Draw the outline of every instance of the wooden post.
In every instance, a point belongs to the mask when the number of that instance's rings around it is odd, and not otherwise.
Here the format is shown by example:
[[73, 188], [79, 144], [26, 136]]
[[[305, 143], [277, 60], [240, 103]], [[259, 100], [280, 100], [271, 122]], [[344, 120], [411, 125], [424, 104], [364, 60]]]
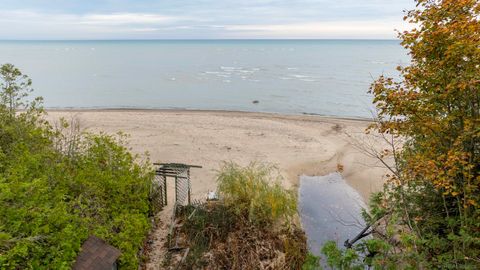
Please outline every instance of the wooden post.
[[178, 179], [176, 175], [175, 177], [175, 202], [177, 202], [178, 198]]
[[191, 192], [190, 177], [190, 171], [191, 170], [187, 169], [187, 179], [188, 183], [187, 181], [188, 185], [188, 205], [192, 204], [191, 203]]
[[167, 193], [167, 177], [165, 176], [163, 176], [164, 186], [163, 184], [164, 194], [164, 205], [166, 206], [168, 204]]

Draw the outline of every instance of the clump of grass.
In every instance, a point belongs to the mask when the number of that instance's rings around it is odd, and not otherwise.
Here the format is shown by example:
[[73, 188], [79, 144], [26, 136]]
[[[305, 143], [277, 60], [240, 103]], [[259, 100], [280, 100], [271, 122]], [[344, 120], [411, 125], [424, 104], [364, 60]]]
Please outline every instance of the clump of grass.
[[232, 207], [224, 205], [222, 200], [218, 202], [207, 203], [186, 207], [180, 212], [183, 222], [180, 231], [182, 243], [191, 249], [180, 269], [207, 269], [218, 270], [222, 269], [241, 270], [268, 269], [285, 269], [300, 270], [304, 263], [307, 252], [306, 239], [303, 231], [293, 225], [291, 227], [278, 230], [272, 230], [271, 226], [261, 226], [252, 222], [244, 215], [237, 215], [232, 212]]
[[198, 269], [204, 267], [206, 262], [203, 256], [205, 252], [212, 248], [211, 244], [215, 241], [225, 242], [228, 235], [233, 229], [236, 222], [234, 214], [226, 207], [221, 204], [215, 205], [204, 204], [202, 205], [188, 206], [183, 209], [180, 214], [185, 220], [182, 230], [191, 249], [186, 261], [186, 265]]
[[207, 202], [182, 208], [179, 214], [182, 223], [179, 233], [181, 245], [189, 247], [189, 252], [180, 269], [213, 269], [249, 270], [260, 269], [287, 269], [300, 270], [305, 261], [307, 250], [306, 240], [304, 232], [293, 222], [296, 211], [297, 200], [294, 192], [286, 190], [282, 187], [279, 175], [274, 167], [255, 163], [242, 167], [232, 163], [225, 163], [219, 172], [217, 177], [220, 200], [215, 202]]
[[244, 168], [234, 163], [225, 163], [219, 172], [217, 179], [219, 192], [226, 205], [232, 208], [235, 213], [246, 215], [251, 222], [258, 224], [270, 224], [275, 222], [288, 220], [297, 213], [297, 198], [294, 192], [284, 189], [280, 182], [281, 179], [274, 167], [268, 165], [252, 163]]

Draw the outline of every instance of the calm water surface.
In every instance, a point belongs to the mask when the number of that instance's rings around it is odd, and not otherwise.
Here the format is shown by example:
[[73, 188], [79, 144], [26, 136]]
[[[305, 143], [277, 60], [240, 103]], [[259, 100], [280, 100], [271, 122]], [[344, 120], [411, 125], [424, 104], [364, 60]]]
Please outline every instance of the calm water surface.
[[299, 207], [302, 224], [307, 236], [309, 249], [315, 254], [320, 254], [321, 248], [325, 242], [331, 240], [336, 241], [341, 248], [345, 240], [353, 238], [364, 228], [365, 224], [361, 216], [361, 210], [366, 207], [362, 200], [361, 196], [351, 187], [347, 184], [340, 174], [334, 173], [325, 176], [315, 177], [302, 176], [300, 179], [299, 200]]
[[[370, 83], [381, 74], [396, 76], [395, 66], [407, 64], [409, 59], [398, 41], [352, 40], [212, 40], [208, 41], [0, 41], [0, 63], [10, 62], [16, 65], [33, 79], [36, 94], [43, 96], [47, 107], [110, 108], [178, 108], [236, 110], [299, 114], [305, 113], [342, 116], [371, 117], [371, 97], [367, 93]], [[253, 104], [252, 100], [258, 100], [259, 104]]]

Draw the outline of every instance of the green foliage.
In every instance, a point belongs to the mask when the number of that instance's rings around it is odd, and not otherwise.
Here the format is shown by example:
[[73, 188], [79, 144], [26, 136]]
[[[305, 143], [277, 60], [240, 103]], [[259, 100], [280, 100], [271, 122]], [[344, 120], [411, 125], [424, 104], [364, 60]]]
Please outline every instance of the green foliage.
[[[293, 193], [284, 189], [278, 181], [273, 172], [273, 168], [268, 166], [253, 164], [246, 167], [241, 167], [232, 163], [227, 163], [218, 174], [218, 181], [221, 200], [183, 208], [180, 214], [184, 223], [180, 228], [179, 239], [184, 239], [182, 244], [191, 248], [184, 264], [185, 269], [227, 269], [238, 270], [259, 269], [259, 265], [266, 269], [302, 269], [307, 252], [306, 239], [303, 231], [297, 227], [292, 217], [296, 214], [296, 198]], [[310, 258], [304, 269], [313, 269], [318, 260]], [[168, 255], [166, 265], [168, 266]]]
[[[128, 269], [135, 269], [139, 263], [138, 253], [150, 225], [148, 215], [150, 207], [148, 201], [151, 171], [147, 164], [136, 164], [135, 159], [123, 145], [123, 136], [80, 134], [66, 139], [62, 130], [55, 130], [46, 123], [41, 121], [42, 111], [39, 103], [28, 103], [23, 100], [31, 84], [30, 80], [11, 65], [6, 65], [1, 68], [2, 84], [0, 111], [0, 269], [70, 269], [84, 240], [91, 234], [97, 235], [121, 250], [120, 265]], [[58, 145], [69, 145], [69, 154]], [[20, 114], [11, 112], [20, 108], [24, 109]]]
[[304, 270], [318, 270], [322, 269], [320, 265], [320, 257], [316, 256], [311, 253], [308, 253], [305, 259], [305, 261], [301, 269]]
[[362, 263], [359, 259], [359, 255], [352, 249], [348, 249], [344, 250], [337, 248], [336, 242], [329, 241], [323, 246], [322, 251], [327, 257], [327, 264], [331, 267], [335, 269], [365, 269]]
[[[181, 269], [217, 269], [250, 270], [259, 269], [259, 264], [268, 269], [302, 269], [307, 252], [306, 247], [306, 239], [303, 231], [297, 228], [292, 224], [279, 228], [273, 228], [273, 226], [266, 226], [251, 222], [243, 213], [236, 214], [232, 205], [225, 205], [223, 201], [209, 202], [194, 206], [189, 206], [182, 209], [179, 216], [183, 222], [178, 235], [180, 240], [179, 245], [189, 247], [189, 252]], [[169, 254], [165, 259], [164, 269], [170, 269], [171, 263]], [[310, 262], [306, 263], [307, 267], [316, 265], [314, 259], [310, 258]]]
[[32, 91], [31, 87], [32, 81], [17, 68], [11, 64], [7, 64], [0, 66], [0, 105], [2, 108], [1, 114], [7, 114], [11, 119], [20, 108], [27, 111], [29, 116], [36, 115], [41, 111], [38, 106], [42, 102], [42, 98], [36, 98], [32, 101], [28, 101], [25, 99]]
[[206, 266], [207, 262], [203, 256], [212, 246], [214, 241], [225, 242], [229, 233], [234, 230], [237, 220], [235, 214], [228, 208], [221, 204], [213, 206], [201, 205], [195, 207], [189, 206], [183, 209], [181, 214], [185, 217], [186, 221], [183, 226], [183, 230], [186, 235], [190, 249], [189, 255], [186, 260], [186, 264], [188, 269], [198, 269]]
[[[480, 2], [476, 0], [416, 0], [417, 8], [406, 13], [405, 20], [414, 24], [414, 29], [401, 33], [402, 45], [409, 50], [412, 61], [409, 66], [397, 68], [401, 73], [401, 81], [382, 76], [370, 87], [378, 112], [378, 122], [371, 127], [392, 142], [400, 139], [404, 143], [399, 147], [392, 143], [392, 149], [385, 149], [383, 153], [391, 154], [395, 161], [383, 192], [372, 199], [371, 215], [365, 215], [367, 221], [376, 230], [375, 239], [362, 241], [355, 249], [359, 255], [366, 250], [366, 263], [378, 269], [480, 269], [480, 73]], [[328, 253], [337, 266], [346, 259], [344, 253], [335, 252], [331, 246]]]
[[234, 211], [238, 214], [246, 214], [252, 222], [260, 224], [268, 224], [290, 218], [297, 213], [297, 201], [295, 193], [284, 189], [281, 185], [279, 177], [274, 174], [274, 169], [269, 166], [253, 163], [246, 167], [242, 167], [232, 163], [226, 163], [220, 171], [217, 179], [219, 192], [226, 204], [233, 207]]

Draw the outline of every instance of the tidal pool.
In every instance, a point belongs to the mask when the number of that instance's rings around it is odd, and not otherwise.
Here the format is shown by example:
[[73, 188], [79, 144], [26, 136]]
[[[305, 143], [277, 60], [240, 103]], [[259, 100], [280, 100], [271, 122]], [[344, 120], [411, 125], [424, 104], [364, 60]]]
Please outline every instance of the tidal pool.
[[366, 207], [361, 197], [353, 188], [348, 185], [339, 173], [334, 173], [324, 176], [300, 176], [299, 201], [299, 209], [303, 227], [307, 235], [308, 247], [312, 253], [319, 255], [322, 247], [325, 242], [331, 240], [336, 241], [338, 245], [343, 247], [345, 240], [353, 238], [358, 234], [365, 224], [361, 216], [361, 210]]

